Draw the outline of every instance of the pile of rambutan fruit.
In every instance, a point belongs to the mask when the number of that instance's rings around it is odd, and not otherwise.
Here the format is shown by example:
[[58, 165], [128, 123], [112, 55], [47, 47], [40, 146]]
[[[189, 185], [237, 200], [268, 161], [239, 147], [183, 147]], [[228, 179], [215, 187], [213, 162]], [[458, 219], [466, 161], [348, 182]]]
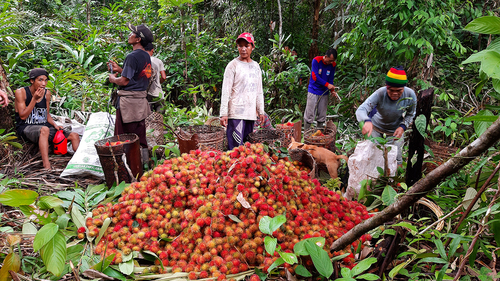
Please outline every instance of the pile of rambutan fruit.
[[[104, 256], [114, 255], [113, 264], [119, 264], [134, 251], [146, 251], [157, 255], [156, 268], [158, 273], [175, 272], [186, 272], [190, 280], [211, 278], [219, 280], [230, 280], [232, 275], [257, 267], [266, 272], [279, 256], [277, 251], [272, 257], [265, 249], [264, 240], [266, 235], [259, 228], [259, 222], [264, 217], [286, 216], [286, 222], [273, 232], [282, 252], [293, 253], [295, 243], [310, 237], [325, 237], [325, 247], [331, 259], [334, 255], [326, 248], [357, 224], [371, 216], [364, 206], [354, 201], [345, 200], [338, 192], [331, 191], [309, 176], [310, 169], [298, 162], [265, 153], [263, 144], [247, 144], [226, 152], [196, 150], [168, 160], [147, 172], [136, 182], [125, 188], [116, 204], [101, 205], [94, 209], [91, 217], [87, 218], [85, 230], [90, 237], [97, 236], [107, 218], [109, 223], [103, 236], [95, 248], [95, 253]], [[371, 238], [369, 234], [365, 234], [351, 246], [355, 249]], [[340, 261], [351, 269], [355, 262], [352, 254]], [[285, 269], [294, 274], [294, 267], [285, 263], [281, 270], [282, 275]], [[351, 250], [346, 250], [335, 254], [343, 254]]]

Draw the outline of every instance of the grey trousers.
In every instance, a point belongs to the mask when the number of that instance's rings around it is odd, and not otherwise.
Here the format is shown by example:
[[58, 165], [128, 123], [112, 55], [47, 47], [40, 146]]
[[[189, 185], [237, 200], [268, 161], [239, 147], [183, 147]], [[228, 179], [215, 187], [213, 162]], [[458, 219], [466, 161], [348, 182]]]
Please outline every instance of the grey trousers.
[[[389, 144], [396, 145], [398, 150], [397, 153], [397, 163], [398, 165], [402, 164], [402, 150], [404, 142], [404, 133], [403, 136], [399, 139], [392, 138], [386, 143]], [[383, 138], [383, 134], [373, 129], [371, 136], [374, 137], [378, 137]], [[392, 134], [394, 133], [388, 134], [386, 132], [386, 136], [388, 137], [392, 137]]]
[[[308, 123], [312, 123], [316, 120], [319, 123], [324, 123], [326, 120], [326, 116], [329, 97], [329, 94], [321, 95], [323, 96], [313, 94], [308, 92], [306, 108], [304, 114], [304, 121]], [[315, 108], [317, 104], [317, 109]], [[316, 116], [314, 115], [316, 111]]]

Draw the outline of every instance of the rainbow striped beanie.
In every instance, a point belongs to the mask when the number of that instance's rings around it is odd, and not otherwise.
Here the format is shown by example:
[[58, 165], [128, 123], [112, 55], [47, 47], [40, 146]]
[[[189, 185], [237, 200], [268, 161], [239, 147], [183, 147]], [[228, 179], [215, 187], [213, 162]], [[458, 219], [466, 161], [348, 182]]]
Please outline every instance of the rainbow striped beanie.
[[394, 87], [405, 87], [408, 81], [407, 78], [406, 73], [402, 66], [399, 66], [394, 68], [394, 67], [390, 69], [386, 76], [386, 85]]

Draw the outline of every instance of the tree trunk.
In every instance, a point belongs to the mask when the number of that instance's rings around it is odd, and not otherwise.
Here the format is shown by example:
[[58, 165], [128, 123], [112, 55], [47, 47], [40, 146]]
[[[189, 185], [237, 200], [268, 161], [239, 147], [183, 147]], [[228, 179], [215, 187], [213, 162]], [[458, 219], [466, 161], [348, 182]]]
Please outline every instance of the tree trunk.
[[87, 2], [86, 8], [87, 24], [89, 26], [90, 26], [91, 14], [91, 1], [89, 0]]
[[494, 145], [500, 138], [500, 117], [476, 140], [470, 144], [457, 155], [451, 158], [445, 163], [434, 170], [425, 177], [416, 183], [401, 197], [395, 202], [373, 217], [357, 225], [352, 229], [333, 243], [330, 248], [331, 252], [341, 250], [369, 231], [391, 220], [397, 215], [404, 212], [408, 208], [414, 204], [422, 197], [432, 190], [443, 180], [447, 177], [457, 172], [476, 157], [480, 155], [490, 147]]
[[319, 34], [319, 20], [320, 14], [321, 0], [314, 0], [313, 5], [314, 12], [313, 13], [313, 20], [311, 38], [312, 42], [309, 51], [308, 55], [309, 59], [309, 62], [312, 62], [313, 58], [318, 55], [319, 51], [317, 42]]
[[[423, 160], [425, 152], [424, 137], [420, 134], [415, 125], [414, 122], [412, 126], [412, 131], [409, 137], [409, 146], [407, 167], [406, 176], [406, 185], [411, 186], [419, 180], [421, 179], [422, 173]], [[430, 88], [423, 91], [419, 92], [417, 98], [416, 117], [423, 114], [426, 118], [426, 129], [429, 124], [433, 101], [434, 94], [433, 96], [434, 89]], [[415, 164], [412, 163], [412, 159], [415, 153], [417, 154], [417, 160]]]
[[0, 65], [0, 90], [1, 90], [7, 93], [9, 100], [9, 105], [4, 107], [0, 107], [0, 129], [6, 129], [6, 131], [14, 128], [14, 124], [12, 116], [14, 115], [14, 95], [9, 86], [6, 73], [2, 65], [3, 61]]
[[279, 21], [279, 33], [278, 31], [279, 39], [279, 43], [278, 45], [280, 49], [282, 46], [282, 16], [280, 0], [277, 0], [278, 4]]

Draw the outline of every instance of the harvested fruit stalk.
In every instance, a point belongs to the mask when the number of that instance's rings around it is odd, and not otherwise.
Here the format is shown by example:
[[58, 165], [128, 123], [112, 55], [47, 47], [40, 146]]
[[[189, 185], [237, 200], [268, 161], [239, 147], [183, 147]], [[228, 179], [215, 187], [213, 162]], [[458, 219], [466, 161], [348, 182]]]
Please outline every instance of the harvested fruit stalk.
[[123, 256], [133, 251], [148, 250], [156, 253], [164, 266], [171, 266], [173, 272], [188, 272], [191, 279], [213, 277], [223, 280], [228, 274], [234, 274], [247, 270], [249, 266], [263, 266], [265, 270], [278, 258], [277, 254], [271, 258], [264, 250], [264, 234], [258, 229], [261, 217], [285, 214], [288, 221], [272, 235], [278, 239], [282, 251], [293, 252], [293, 246], [303, 238], [322, 236], [326, 238], [326, 247], [357, 224], [371, 216], [362, 204], [346, 200], [337, 193], [322, 187], [318, 181], [309, 177], [309, 169], [287, 159], [279, 159], [264, 152], [263, 144], [247, 144], [226, 152], [197, 150], [179, 157], [167, 160], [152, 171], [146, 172], [140, 181], [125, 188], [117, 204], [101, 205], [92, 212], [93, 218], [89, 218], [86, 224], [89, 236], [96, 236], [107, 216], [113, 221], [95, 249], [96, 253], [107, 256], [116, 253], [114, 263], [120, 263]]

